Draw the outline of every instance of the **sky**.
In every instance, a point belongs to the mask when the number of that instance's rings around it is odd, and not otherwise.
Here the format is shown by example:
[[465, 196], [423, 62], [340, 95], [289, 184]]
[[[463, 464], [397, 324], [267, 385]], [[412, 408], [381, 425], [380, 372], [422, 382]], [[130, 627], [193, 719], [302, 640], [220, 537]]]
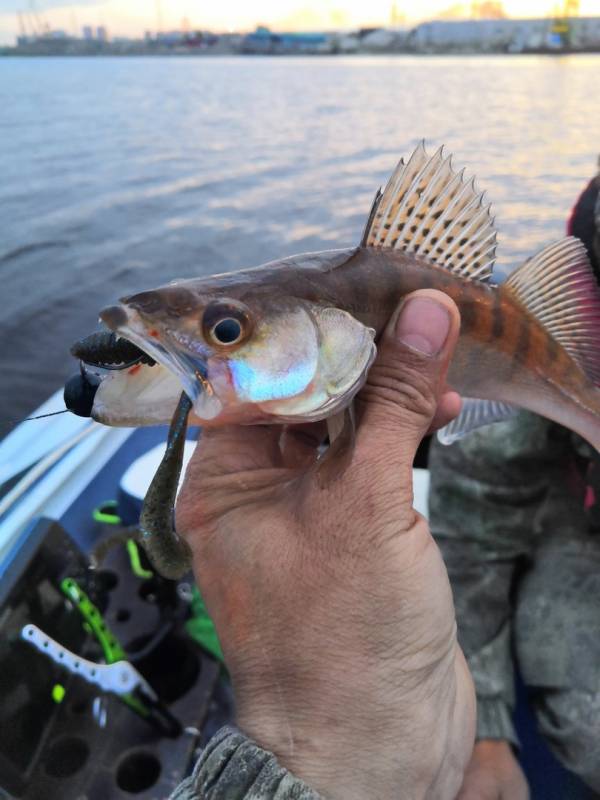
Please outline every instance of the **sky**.
[[[111, 35], [141, 36], [145, 30], [157, 30], [159, 18], [162, 30], [180, 29], [185, 19], [191, 28], [201, 28], [219, 31], [245, 31], [253, 29], [258, 22], [276, 29], [294, 29], [298, 30], [344, 28], [389, 24], [392, 0], [282, 0], [221, 0], [209, 3], [204, 0], [80, 0], [76, 2], [65, 0], [0, 0], [0, 42], [12, 43], [18, 31], [17, 10], [26, 10], [33, 5], [43, 12], [44, 18], [53, 29], [62, 29], [70, 33], [80, 32], [83, 25], [105, 25]], [[433, 18], [452, 6], [462, 5], [453, 0], [396, 0], [397, 11], [410, 23]], [[560, 4], [554, 0], [504, 0], [504, 9], [508, 15], [523, 17], [547, 16]], [[580, 0], [580, 15], [600, 15], [600, 0]]]

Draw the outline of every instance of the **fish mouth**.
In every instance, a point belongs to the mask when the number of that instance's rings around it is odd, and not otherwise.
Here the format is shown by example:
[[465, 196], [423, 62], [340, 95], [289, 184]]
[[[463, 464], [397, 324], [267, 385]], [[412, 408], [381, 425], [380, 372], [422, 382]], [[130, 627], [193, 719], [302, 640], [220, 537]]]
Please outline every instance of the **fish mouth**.
[[106, 307], [100, 313], [100, 319], [108, 328], [133, 344], [157, 362], [169, 370], [178, 378], [185, 392], [192, 402], [197, 415], [204, 419], [210, 419], [217, 415], [221, 408], [208, 377], [208, 369], [205, 360], [198, 356], [175, 347], [168, 348], [156, 338], [150, 334], [139, 313], [123, 304]]

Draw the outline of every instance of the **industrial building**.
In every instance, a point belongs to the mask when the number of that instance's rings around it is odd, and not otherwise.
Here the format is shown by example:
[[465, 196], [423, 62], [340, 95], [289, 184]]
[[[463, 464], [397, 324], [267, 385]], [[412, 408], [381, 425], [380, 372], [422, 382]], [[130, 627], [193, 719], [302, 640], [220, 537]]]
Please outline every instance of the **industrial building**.
[[583, 50], [600, 48], [600, 17], [573, 17], [562, 19], [545, 18], [531, 19], [500, 19], [442, 20], [423, 23], [411, 31], [407, 39], [407, 45], [412, 49], [423, 52], [473, 51], [480, 52], [522, 52], [538, 50], [566, 49]]
[[372, 53], [414, 53], [418, 54], [467, 53], [531, 53], [600, 52], [600, 17], [579, 17], [580, 0], [561, 0], [555, 6], [555, 15], [536, 19], [506, 19], [501, 1], [473, 2], [456, 7], [470, 15], [469, 19], [443, 19], [424, 22], [411, 29], [405, 25], [396, 0], [391, 3], [389, 26], [352, 30], [293, 32], [272, 31], [265, 26], [258, 26], [255, 31], [245, 34], [225, 34], [191, 29], [188, 20], [183, 20], [181, 30], [167, 30], [163, 29], [162, 0], [156, 0], [157, 32], [138, 39], [119, 37], [111, 40], [105, 27], [84, 25], [81, 37], [52, 29], [45, 13], [37, 8], [37, 0], [28, 0], [28, 7], [18, 12], [19, 34], [16, 48], [2, 48], [2, 54], [47, 55], [204, 54], [237, 53], [267, 55], [306, 55]]

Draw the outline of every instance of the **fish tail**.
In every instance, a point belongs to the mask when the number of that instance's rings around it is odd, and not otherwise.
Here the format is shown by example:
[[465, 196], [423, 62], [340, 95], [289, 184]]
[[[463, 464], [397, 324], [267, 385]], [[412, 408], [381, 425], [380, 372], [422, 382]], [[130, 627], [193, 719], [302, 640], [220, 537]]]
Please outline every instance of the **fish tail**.
[[563, 422], [581, 435], [600, 452], [600, 291], [584, 245], [576, 237], [567, 237], [546, 247], [510, 275], [505, 286], [537, 321], [549, 336], [548, 359], [555, 385], [564, 386], [579, 412], [573, 415], [574, 405], [566, 410], [569, 415]]

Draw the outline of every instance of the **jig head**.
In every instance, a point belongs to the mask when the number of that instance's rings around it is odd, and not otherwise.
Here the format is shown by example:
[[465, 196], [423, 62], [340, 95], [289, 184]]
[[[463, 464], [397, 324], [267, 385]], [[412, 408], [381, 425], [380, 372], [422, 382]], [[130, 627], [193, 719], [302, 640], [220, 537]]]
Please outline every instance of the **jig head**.
[[134, 344], [112, 332], [97, 332], [76, 342], [71, 348], [71, 354], [80, 360], [80, 371], [67, 380], [64, 390], [64, 401], [67, 409], [78, 416], [87, 417], [91, 416], [95, 395], [101, 380], [99, 376], [85, 369], [85, 365], [105, 370], [123, 370], [139, 364], [153, 366], [157, 362]]

